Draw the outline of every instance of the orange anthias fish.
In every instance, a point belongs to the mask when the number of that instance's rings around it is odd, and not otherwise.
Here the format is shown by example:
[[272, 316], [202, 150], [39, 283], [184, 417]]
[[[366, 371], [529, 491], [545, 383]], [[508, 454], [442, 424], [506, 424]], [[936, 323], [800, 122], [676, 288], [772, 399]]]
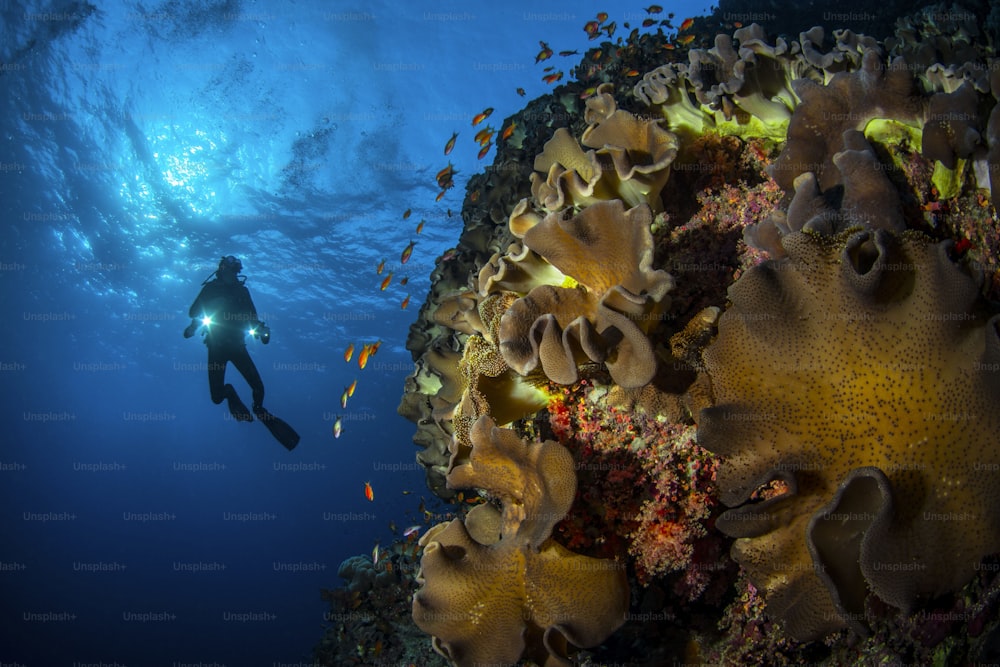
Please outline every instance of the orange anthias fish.
[[455, 145], [458, 134], [459, 133], [455, 132], [445, 145], [444, 151], [444, 155], [449, 155], [452, 151]]
[[350, 362], [351, 358], [352, 358], [355, 347], [353, 343], [350, 343], [346, 349], [344, 353], [344, 358], [345, 362]]
[[651, 18], [647, 18], [643, 20], [642, 25], [644, 27], [650, 27], [656, 24], [658, 20]]
[[690, 34], [680, 37], [676, 40], [678, 44], [684, 46], [688, 45], [695, 39], [696, 35]]
[[694, 18], [686, 18], [681, 24], [679, 28], [680, 32], [686, 31], [692, 27], [694, 23]]
[[409, 260], [416, 242], [411, 240], [408, 246], [402, 251], [400, 260], [401, 264], [405, 264]]
[[408, 282], [408, 276], [405, 276], [400, 279], [399, 284], [401, 286], [405, 286]]
[[370, 482], [366, 482], [364, 486], [364, 492], [365, 496], [368, 501], [374, 501], [374, 494]]
[[388, 287], [391, 282], [393, 274], [392, 272], [389, 272], [382, 282], [380, 286], [380, 290], [383, 291]]
[[381, 275], [385, 267], [385, 259], [382, 259], [380, 263], [377, 266], [377, 275]]
[[366, 344], [362, 348], [361, 352], [359, 353], [358, 360], [359, 367], [363, 370], [366, 366], [371, 352], [370, 346]]
[[563, 75], [563, 71], [560, 71], [543, 77], [543, 81], [547, 83], [551, 84], [558, 81], [562, 79]]
[[490, 141], [495, 131], [492, 126], [488, 126], [481, 130], [474, 136], [474, 140], [481, 146]]
[[357, 379], [355, 378], [351, 384], [347, 389], [347, 394], [349, 397], [353, 397], [357, 384]]
[[541, 61], [545, 60], [549, 58], [553, 55], [553, 52], [549, 45], [543, 41], [539, 41], [540, 46], [542, 50], [536, 55], [535, 62], [536, 64]]
[[411, 209], [407, 209], [403, 214], [402, 217], [404, 220], [409, 218], [411, 214]]
[[472, 120], [472, 126], [476, 126], [491, 115], [494, 109], [491, 107], [486, 109], [482, 112], [474, 116]]
[[600, 23], [597, 21], [591, 21], [586, 23], [583, 29], [588, 35], [588, 38], [592, 40], [600, 36], [601, 33], [600, 28]]
[[608, 18], [608, 13], [604, 12], [599, 12], [596, 16], [597, 20], [601, 23], [604, 23]]
[[487, 144], [482, 147], [477, 156], [477, 159], [481, 159], [485, 157], [489, 152], [491, 148], [491, 144]]
[[447, 191], [447, 189], [445, 189], [438, 193], [438, 194], [435, 199], [436, 202], [441, 200], [443, 198]]
[[405, 310], [408, 306], [410, 301], [410, 295], [407, 295], [401, 303], [401, 309]]
[[455, 169], [450, 161], [447, 166], [438, 172], [436, 176], [436, 180], [439, 187], [446, 190], [454, 186], [453, 177], [459, 172]]
[[511, 124], [506, 127], [503, 131], [501, 135], [501, 139], [505, 140], [505, 141], [509, 139], [516, 127], [516, 124], [512, 121]]
[[418, 224], [416, 228], [416, 234], [420, 234], [425, 224], [425, 220], [421, 220]]
[[644, 10], [651, 14], [657, 14], [662, 12], [663, 10], [662, 6], [656, 5], [651, 5]]
[[375, 355], [380, 347], [383, 341], [379, 340], [369, 345], [370, 351], [370, 355]]

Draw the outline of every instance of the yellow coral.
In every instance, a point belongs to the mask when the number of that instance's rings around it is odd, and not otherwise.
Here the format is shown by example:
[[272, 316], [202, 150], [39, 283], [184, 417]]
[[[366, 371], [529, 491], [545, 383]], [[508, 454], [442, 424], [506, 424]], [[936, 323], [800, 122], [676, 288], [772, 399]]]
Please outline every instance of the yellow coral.
[[[737, 507], [721, 516], [716, 526], [736, 539], [732, 555], [747, 569], [755, 586], [766, 593], [769, 613], [783, 621], [793, 638], [811, 640], [848, 624], [863, 633], [864, 601], [869, 590], [890, 604], [908, 610], [918, 596], [954, 592], [970, 580], [981, 557], [1000, 551], [1000, 411], [1000, 343], [997, 316], [990, 318], [975, 281], [948, 258], [947, 248], [911, 231], [901, 236], [880, 229], [827, 239], [810, 233], [795, 233], [782, 240], [789, 257], [750, 269], [730, 290], [731, 307], [720, 317], [718, 338], [703, 354], [716, 405], [701, 412], [699, 443], [725, 459], [718, 476], [723, 503]], [[789, 490], [765, 501], [745, 504], [755, 491], [777, 479]]]

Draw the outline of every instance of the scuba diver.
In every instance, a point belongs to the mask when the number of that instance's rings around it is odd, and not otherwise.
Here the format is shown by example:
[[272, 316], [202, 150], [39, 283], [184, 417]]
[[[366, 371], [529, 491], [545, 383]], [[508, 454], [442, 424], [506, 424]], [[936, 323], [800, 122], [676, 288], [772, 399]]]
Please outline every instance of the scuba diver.
[[[242, 265], [238, 258], [230, 255], [222, 258], [216, 271], [203, 282], [201, 291], [188, 311], [192, 321], [184, 331], [184, 338], [193, 337], [199, 327], [204, 327], [203, 334], [208, 350], [208, 375], [211, 398], [216, 405], [226, 400], [231, 414], [237, 421], [252, 422], [254, 414], [279, 442], [290, 451], [298, 444], [300, 437], [289, 424], [271, 414], [263, 406], [264, 386], [256, 367], [246, 348], [245, 337], [248, 333], [267, 345], [270, 339], [270, 329], [259, 320], [248, 290], [245, 286], [246, 277], [240, 276]], [[223, 382], [228, 361], [232, 363], [248, 383], [252, 391], [253, 416], [241, 400], [232, 384]]]

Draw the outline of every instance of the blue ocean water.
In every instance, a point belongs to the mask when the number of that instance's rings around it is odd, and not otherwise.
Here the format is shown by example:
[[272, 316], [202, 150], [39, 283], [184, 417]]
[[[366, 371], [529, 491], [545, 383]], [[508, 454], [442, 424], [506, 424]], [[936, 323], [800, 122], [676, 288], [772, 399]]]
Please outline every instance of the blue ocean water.
[[[414, 521], [424, 475], [414, 462], [413, 427], [394, 412], [412, 361], [403, 344], [426, 293], [435, 259], [457, 242], [465, 179], [493, 160], [477, 160], [469, 119], [485, 107], [495, 107], [494, 125], [549, 88], [534, 57], [544, 39], [556, 50], [588, 48], [582, 25], [604, 9], [620, 22], [643, 17], [642, 5], [607, 7], [594, 2], [534, 3], [384, 2], [33, 2], [0, 0], [0, 222], [0, 274], [4, 319], [0, 334], [3, 442], [0, 452], [0, 663], [30, 665], [304, 664], [324, 625], [319, 589], [338, 586], [337, 567], [343, 559], [391, 541], [390, 521], [401, 529]], [[266, 407], [298, 429], [302, 442], [289, 453], [258, 423], [237, 423], [208, 397], [205, 346], [180, 334], [200, 285], [226, 253], [240, 257], [260, 316], [272, 329], [271, 343], [247, 342], [267, 389]], [[383, 341], [364, 371], [343, 359], [345, 346]], [[434, 175], [451, 160], [458, 172], [457, 185], [438, 203]], [[374, 268], [384, 258], [395, 279], [383, 292]], [[249, 389], [231, 366], [226, 375], [249, 405]], [[357, 378], [357, 389], [345, 410], [339, 406], [342, 389]], [[455, 151], [445, 158], [442, 148], [453, 132], [460, 132]], [[417, 240], [411, 261], [400, 265], [400, 252]], [[335, 440], [330, 428], [340, 415], [344, 434]], [[665, 6], [680, 15], [709, 9]], [[372, 503], [364, 498], [365, 481], [375, 490]], [[554, 63], [568, 71], [575, 57]]]

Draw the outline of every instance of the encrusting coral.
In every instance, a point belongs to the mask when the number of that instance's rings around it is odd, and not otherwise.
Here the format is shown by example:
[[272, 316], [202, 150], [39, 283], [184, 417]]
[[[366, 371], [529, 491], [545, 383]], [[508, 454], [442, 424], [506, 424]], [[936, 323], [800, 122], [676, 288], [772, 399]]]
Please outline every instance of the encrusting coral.
[[916, 232], [859, 231], [830, 238], [799, 232], [782, 239], [788, 256], [751, 269], [729, 289], [732, 306], [720, 316], [718, 338], [703, 354], [716, 405], [701, 412], [698, 443], [725, 459], [717, 477], [723, 502], [731, 507], [715, 525], [737, 539], [732, 552], [767, 599], [768, 613], [782, 620], [790, 635], [800, 640], [816, 639], [847, 624], [864, 633], [865, 599], [869, 590], [887, 603], [909, 611], [919, 595], [933, 596], [955, 591], [970, 580], [981, 558], [1000, 550], [1000, 415], [995, 408], [1000, 402], [1000, 316], [990, 316], [976, 280], [948, 257], [949, 243], [935, 243]]
[[570, 510], [577, 484], [572, 455], [557, 442], [528, 443], [511, 430], [498, 428], [488, 416], [481, 417], [472, 429], [473, 446], [467, 458], [455, 462], [448, 478], [451, 488], [483, 488], [499, 500], [502, 510], [483, 504], [470, 511], [464, 523], [458, 520], [432, 527], [421, 540], [424, 551], [417, 580], [421, 587], [413, 597], [413, 617], [418, 626], [432, 635], [435, 649], [460, 667], [491, 663], [513, 663], [525, 657], [544, 665], [570, 665], [567, 654], [572, 646], [587, 647], [600, 643], [624, 622], [630, 596], [623, 567], [614, 560], [592, 558], [572, 553], [549, 538], [555, 524]]

